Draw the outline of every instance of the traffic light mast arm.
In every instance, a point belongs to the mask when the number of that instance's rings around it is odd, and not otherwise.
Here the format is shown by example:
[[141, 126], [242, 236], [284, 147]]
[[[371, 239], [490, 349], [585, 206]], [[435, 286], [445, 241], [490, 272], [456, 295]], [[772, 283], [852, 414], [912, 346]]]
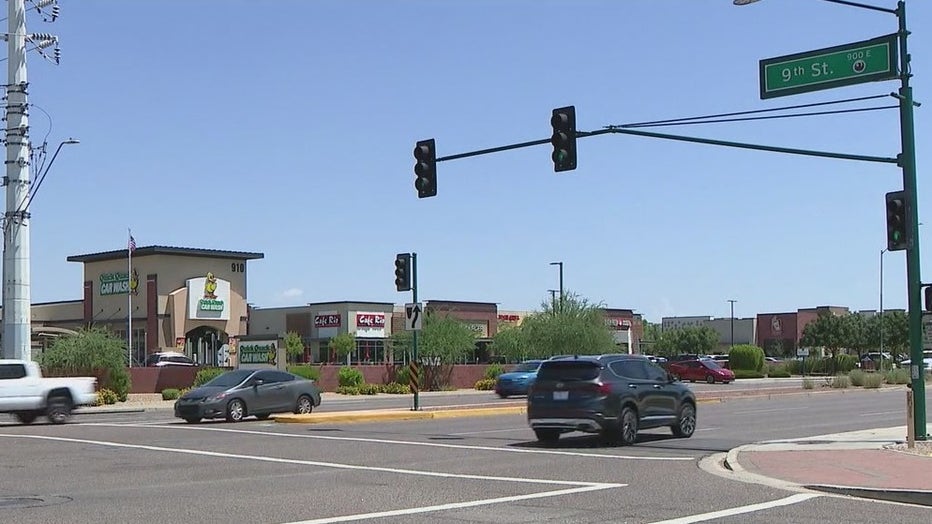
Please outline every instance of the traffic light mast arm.
[[[612, 126], [603, 129], [589, 132], [585, 131], [577, 131], [576, 138], [582, 138], [607, 134], [622, 134], [679, 141], [772, 152], [809, 156], [881, 163], [899, 164], [898, 158], [850, 154], [763, 145], [720, 140], [635, 130]], [[551, 140], [547, 138], [456, 154], [436, 158], [437, 162], [459, 159], [540, 145], [551, 144]]]

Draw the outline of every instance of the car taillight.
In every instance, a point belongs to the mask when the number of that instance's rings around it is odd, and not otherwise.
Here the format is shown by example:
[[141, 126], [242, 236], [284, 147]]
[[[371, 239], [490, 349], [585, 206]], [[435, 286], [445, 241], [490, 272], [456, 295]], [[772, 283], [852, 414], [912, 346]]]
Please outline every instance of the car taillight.
[[595, 392], [600, 395], [609, 395], [611, 392], [611, 385], [603, 383], [599, 383], [595, 385]]

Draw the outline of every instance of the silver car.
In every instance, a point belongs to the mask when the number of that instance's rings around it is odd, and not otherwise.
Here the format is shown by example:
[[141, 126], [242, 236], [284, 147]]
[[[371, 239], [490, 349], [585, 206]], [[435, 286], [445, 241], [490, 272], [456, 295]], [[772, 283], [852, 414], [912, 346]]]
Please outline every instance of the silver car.
[[201, 386], [186, 393], [174, 403], [174, 415], [190, 423], [196, 423], [203, 419], [223, 418], [231, 422], [239, 422], [249, 415], [264, 420], [274, 413], [285, 413], [308, 414], [321, 403], [320, 390], [315, 382], [287, 372], [272, 370], [234, 370], [222, 374]]

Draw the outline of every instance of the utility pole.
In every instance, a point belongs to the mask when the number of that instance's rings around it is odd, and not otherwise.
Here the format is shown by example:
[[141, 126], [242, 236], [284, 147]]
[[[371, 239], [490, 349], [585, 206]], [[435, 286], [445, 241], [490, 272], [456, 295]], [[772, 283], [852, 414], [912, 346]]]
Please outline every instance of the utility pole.
[[559, 266], [559, 285], [560, 311], [562, 314], [564, 307], [564, 296], [563, 273], [563, 262], [562, 261], [558, 262], [551, 262], [550, 265], [554, 265]]
[[28, 226], [29, 212], [20, 208], [28, 197], [30, 182], [29, 166], [30, 152], [28, 125], [25, 0], [8, 0], [8, 74], [6, 120], [6, 175], [4, 181], [6, 188], [6, 210], [4, 214], [3, 287], [3, 328], [2, 343], [4, 355], [13, 358], [31, 360], [30, 236]]
[[[46, 58], [43, 48], [55, 46], [53, 61], [57, 64], [60, 54], [57, 37], [46, 33], [26, 34], [26, 0], [8, 0], [8, 29], [6, 37], [8, 44], [8, 76], [5, 118], [6, 160], [6, 172], [3, 181], [6, 193], [3, 226], [4, 238], [2, 264], [2, 355], [8, 358], [31, 360], [31, 310], [30, 241], [28, 204], [31, 199], [30, 163], [31, 147], [29, 139], [27, 57], [27, 41]], [[41, 0], [30, 4], [30, 9], [43, 14], [45, 22], [53, 22], [58, 16], [57, 0]]]
[[884, 354], [884, 325], [883, 318], [884, 314], [883, 295], [883, 288], [884, 280], [883, 265], [884, 255], [888, 250], [885, 248], [880, 251], [880, 273], [879, 296], [879, 333], [880, 371], [883, 372]]
[[730, 317], [731, 332], [730, 337], [731, 337], [730, 344], [730, 349], [734, 349], [734, 305], [737, 300], [733, 299], [726, 300], [730, 303], [731, 310]]

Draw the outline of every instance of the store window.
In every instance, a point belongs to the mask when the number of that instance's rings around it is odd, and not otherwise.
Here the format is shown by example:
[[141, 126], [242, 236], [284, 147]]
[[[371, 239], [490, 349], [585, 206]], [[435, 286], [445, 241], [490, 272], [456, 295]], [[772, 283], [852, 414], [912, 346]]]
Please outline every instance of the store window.
[[[133, 328], [132, 353], [132, 361], [134, 367], [141, 366], [145, 366], [145, 362], [147, 357], [146, 350], [146, 330], [143, 328]], [[114, 331], [114, 336], [119, 339], [123, 340], [125, 342], [127, 338], [127, 330], [125, 329]]]
[[351, 357], [351, 362], [355, 364], [379, 364], [385, 362], [385, 340], [380, 338], [378, 339], [356, 338], [356, 348]]

